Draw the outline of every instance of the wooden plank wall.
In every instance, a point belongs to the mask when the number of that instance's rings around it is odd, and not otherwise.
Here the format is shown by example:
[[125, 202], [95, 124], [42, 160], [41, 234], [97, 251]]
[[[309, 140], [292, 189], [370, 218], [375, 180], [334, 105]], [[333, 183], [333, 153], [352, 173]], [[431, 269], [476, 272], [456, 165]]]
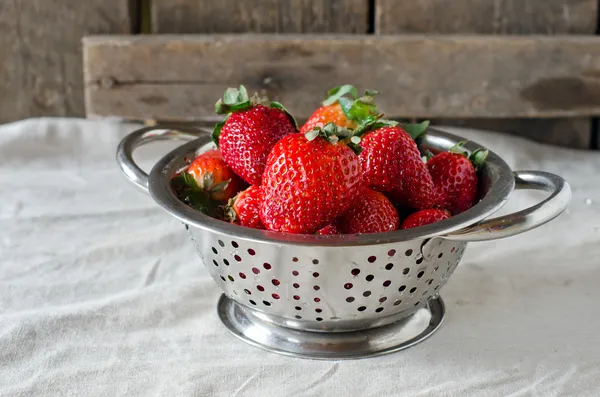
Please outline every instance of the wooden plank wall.
[[[504, 0], [500, 1], [476, 0], [415, 0], [400, 2], [396, 0], [376, 0], [375, 27], [376, 34], [412, 34], [416, 33], [526, 35], [536, 34], [551, 35], [559, 34], [580, 35], [592, 35], [596, 32], [598, 0]], [[564, 146], [585, 148], [590, 145], [592, 138], [592, 117], [572, 117], [571, 118], [517, 119], [443, 119], [434, 121], [446, 125], [453, 125], [502, 131]], [[565, 92], [579, 92], [575, 87], [565, 87]], [[545, 67], [542, 63], [531, 67]], [[514, 62], [511, 58], [506, 62]], [[489, 95], [495, 95], [493, 90]]]
[[255, 0], [249, 1], [231, 0], [152, 0], [152, 29], [154, 33], [321, 33], [367, 33], [369, 26], [369, 2], [365, 0]]
[[118, 0], [0, 0], [0, 123], [31, 117], [44, 116], [84, 116], [83, 84], [81, 39], [84, 34], [112, 33], [122, 34], [131, 32], [128, 1]]
[[[255, 43], [253, 37], [212, 37], [214, 47], [198, 37], [172, 37], [116, 38], [106, 41], [88, 40], [86, 94], [89, 114], [145, 118], [159, 116], [184, 120], [212, 116], [212, 104], [225, 86], [243, 81], [253, 88], [291, 103], [302, 118], [318, 102], [323, 87], [352, 80], [383, 91], [381, 101], [392, 115], [415, 118], [436, 117], [436, 122], [507, 131], [568, 146], [585, 147], [590, 143], [591, 119], [600, 113], [600, 99], [597, 29], [598, 0], [248, 0], [1, 0], [0, 5], [0, 107], [0, 123], [32, 116], [84, 116], [81, 37], [90, 34], [135, 34], [134, 17], [144, 5], [151, 11], [141, 25], [154, 34], [177, 34], [290, 33], [269, 43]], [[299, 34], [336, 34], [335, 45], [321, 37], [293, 36]], [[464, 34], [509, 35], [504, 42], [490, 37], [468, 37]], [[244, 60], [248, 63], [242, 73], [228, 68]], [[170, 46], [193, 49], [187, 57]], [[547, 38], [527, 37], [513, 41], [514, 35], [543, 35]], [[154, 52], [165, 46], [173, 58]], [[145, 61], [133, 60], [132, 55], [147, 54]], [[298, 61], [307, 63], [305, 71], [293, 65]], [[125, 53], [132, 43], [143, 46]], [[221, 72], [209, 81], [210, 70]], [[424, 36], [397, 37], [406, 33]]]
[[309, 115], [322, 97], [324, 87], [358, 81], [363, 87], [381, 90], [378, 101], [388, 116], [425, 118], [472, 117], [484, 118], [585, 117], [600, 113], [600, 39], [592, 36], [575, 39], [570, 37], [524, 36], [507, 38], [502, 36], [430, 36], [402, 35], [392, 36], [348, 35], [340, 36], [306, 35], [259, 36], [253, 35], [182, 35], [136, 36], [87, 38], [85, 44], [88, 111], [96, 115], [118, 114], [129, 117], [199, 120], [213, 117], [213, 104], [227, 86], [243, 82], [251, 91], [258, 91], [282, 102], [300, 117]]
[[594, 34], [596, 30], [597, 0], [425, 0], [411, 0], [407, 1], [389, 0], [376, 0], [376, 12], [375, 31], [380, 34], [428, 33], [453, 34], [465, 33], [475, 34]]

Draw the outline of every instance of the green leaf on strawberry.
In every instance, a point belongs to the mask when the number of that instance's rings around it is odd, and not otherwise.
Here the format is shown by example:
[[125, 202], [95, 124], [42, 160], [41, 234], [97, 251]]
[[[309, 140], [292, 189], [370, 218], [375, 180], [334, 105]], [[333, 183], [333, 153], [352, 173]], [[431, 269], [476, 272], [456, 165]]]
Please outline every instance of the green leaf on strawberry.
[[322, 103], [323, 106], [328, 106], [333, 104], [341, 98], [349, 94], [350, 94], [354, 100], [358, 97], [358, 92], [356, 88], [352, 85], [347, 84], [345, 85], [335, 87], [328, 91], [328, 96]]
[[340, 104], [344, 113], [349, 120], [354, 120], [360, 123], [369, 118], [374, 117], [378, 114], [373, 98], [369, 96], [365, 96], [350, 102], [347, 98], [340, 98]]
[[412, 123], [402, 124], [401, 127], [415, 140], [416, 140], [425, 133], [431, 122], [427, 120], [420, 123]]
[[360, 137], [356, 135], [353, 130], [343, 127], [341, 127], [332, 122], [328, 122], [324, 127], [316, 127], [304, 134], [307, 141], [312, 141], [320, 136], [333, 144], [336, 144], [341, 141], [357, 154], [359, 154], [362, 149], [358, 144], [360, 141]]
[[328, 92], [328, 96], [322, 103], [323, 106], [329, 106], [335, 103], [339, 103], [342, 110], [347, 119], [350, 120], [356, 121], [359, 125], [367, 123], [368, 118], [376, 117], [378, 114], [373, 98], [378, 92], [374, 90], [366, 90], [364, 95], [359, 98], [357, 89], [351, 85], [344, 85], [335, 87]]
[[250, 98], [246, 89], [242, 84], [239, 88], [235, 88], [231, 87], [226, 90], [222, 99], [219, 99], [215, 105], [215, 110], [217, 114], [227, 114], [232, 112], [246, 109], [251, 107], [254, 103], [253, 99]]
[[211, 136], [213, 141], [218, 148], [219, 146], [219, 138], [223, 127], [227, 118], [225, 118], [222, 122], [216, 123]]
[[184, 171], [172, 179], [171, 184], [173, 190], [179, 199], [194, 209], [212, 217], [217, 217], [219, 213], [219, 204], [210, 198], [210, 193], [202, 189], [192, 175]]
[[394, 127], [400, 125], [397, 121], [382, 119], [382, 113], [377, 115], [373, 115], [363, 119], [359, 125], [355, 130], [355, 135], [361, 136], [370, 131], [381, 128], [386, 127]]
[[480, 148], [476, 150], [469, 156], [469, 158], [474, 167], [476, 171], [479, 171], [483, 166], [489, 154], [489, 150]]
[[460, 154], [464, 156], [468, 156], [468, 152], [464, 149], [464, 145], [468, 142], [465, 140], [464, 140], [457, 143], [448, 150], [448, 152], [453, 153]]
[[296, 129], [298, 129], [298, 124], [295, 118], [281, 103], [274, 101], [270, 103], [270, 107], [278, 109], [283, 111], [288, 117]]
[[449, 152], [459, 154], [463, 156], [468, 157], [476, 171], [480, 170], [483, 166], [489, 154], [489, 150], [481, 148], [475, 150], [469, 155], [468, 151], [463, 147], [467, 142], [466, 140], [459, 142], [453, 146], [448, 150]]

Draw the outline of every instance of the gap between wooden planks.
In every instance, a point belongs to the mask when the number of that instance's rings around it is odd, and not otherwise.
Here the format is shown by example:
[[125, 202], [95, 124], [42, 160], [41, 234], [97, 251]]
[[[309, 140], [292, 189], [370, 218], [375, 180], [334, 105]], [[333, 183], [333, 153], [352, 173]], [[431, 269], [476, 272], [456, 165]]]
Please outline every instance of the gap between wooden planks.
[[361, 88], [381, 90], [377, 101], [389, 117], [436, 118], [580, 117], [600, 114], [600, 38], [592, 36], [494, 36], [434, 35], [430, 36], [312, 35], [153, 35], [149, 36], [97, 36], [84, 38], [84, 63], [87, 113], [91, 116], [117, 116], [135, 119], [154, 118], [164, 120], [215, 120], [214, 104], [226, 87], [243, 83], [252, 91], [257, 91], [283, 103], [298, 117], [306, 117], [318, 104], [327, 88], [338, 84], [355, 83]]

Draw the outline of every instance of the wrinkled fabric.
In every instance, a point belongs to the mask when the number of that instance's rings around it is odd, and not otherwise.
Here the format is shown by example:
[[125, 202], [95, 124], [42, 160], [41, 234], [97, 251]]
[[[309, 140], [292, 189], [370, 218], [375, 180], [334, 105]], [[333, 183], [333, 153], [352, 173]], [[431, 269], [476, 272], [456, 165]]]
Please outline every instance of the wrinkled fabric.
[[[505, 159], [513, 169], [545, 170], [563, 175], [573, 187], [573, 199], [568, 211], [550, 224], [508, 239], [470, 244], [459, 267], [441, 293], [448, 308], [442, 328], [428, 340], [406, 350], [382, 357], [352, 361], [311, 361], [280, 356], [251, 347], [229, 334], [217, 318], [215, 306], [220, 292], [195, 253], [180, 222], [170, 216], [123, 178], [113, 157], [119, 140], [136, 126], [111, 121], [36, 119], [0, 126], [0, 396], [400, 396], [600, 396], [600, 207], [600, 154], [552, 147], [504, 135], [470, 130], [448, 129], [485, 145]], [[500, 212], [505, 213], [531, 205], [544, 196], [538, 192], [518, 191]], [[162, 144], [141, 148], [137, 156], [146, 169], [175, 144]]]

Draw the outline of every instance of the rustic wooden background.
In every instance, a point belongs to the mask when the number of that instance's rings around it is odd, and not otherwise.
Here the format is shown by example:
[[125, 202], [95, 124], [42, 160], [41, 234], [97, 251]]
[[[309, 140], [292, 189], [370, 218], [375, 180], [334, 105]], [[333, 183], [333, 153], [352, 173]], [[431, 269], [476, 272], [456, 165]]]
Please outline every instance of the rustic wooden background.
[[357, 82], [362, 88], [381, 89], [380, 105], [391, 117], [416, 119], [431, 118], [434, 122], [496, 130], [527, 136], [537, 140], [579, 148], [598, 148], [598, 125], [596, 118], [600, 113], [600, 38], [598, 34], [598, 0], [151, 0], [1, 0], [0, 13], [0, 122], [35, 116], [114, 116], [142, 120], [214, 121], [213, 104], [227, 86], [242, 83], [285, 103], [300, 118], [307, 116], [323, 95], [323, 89], [337, 83]]

